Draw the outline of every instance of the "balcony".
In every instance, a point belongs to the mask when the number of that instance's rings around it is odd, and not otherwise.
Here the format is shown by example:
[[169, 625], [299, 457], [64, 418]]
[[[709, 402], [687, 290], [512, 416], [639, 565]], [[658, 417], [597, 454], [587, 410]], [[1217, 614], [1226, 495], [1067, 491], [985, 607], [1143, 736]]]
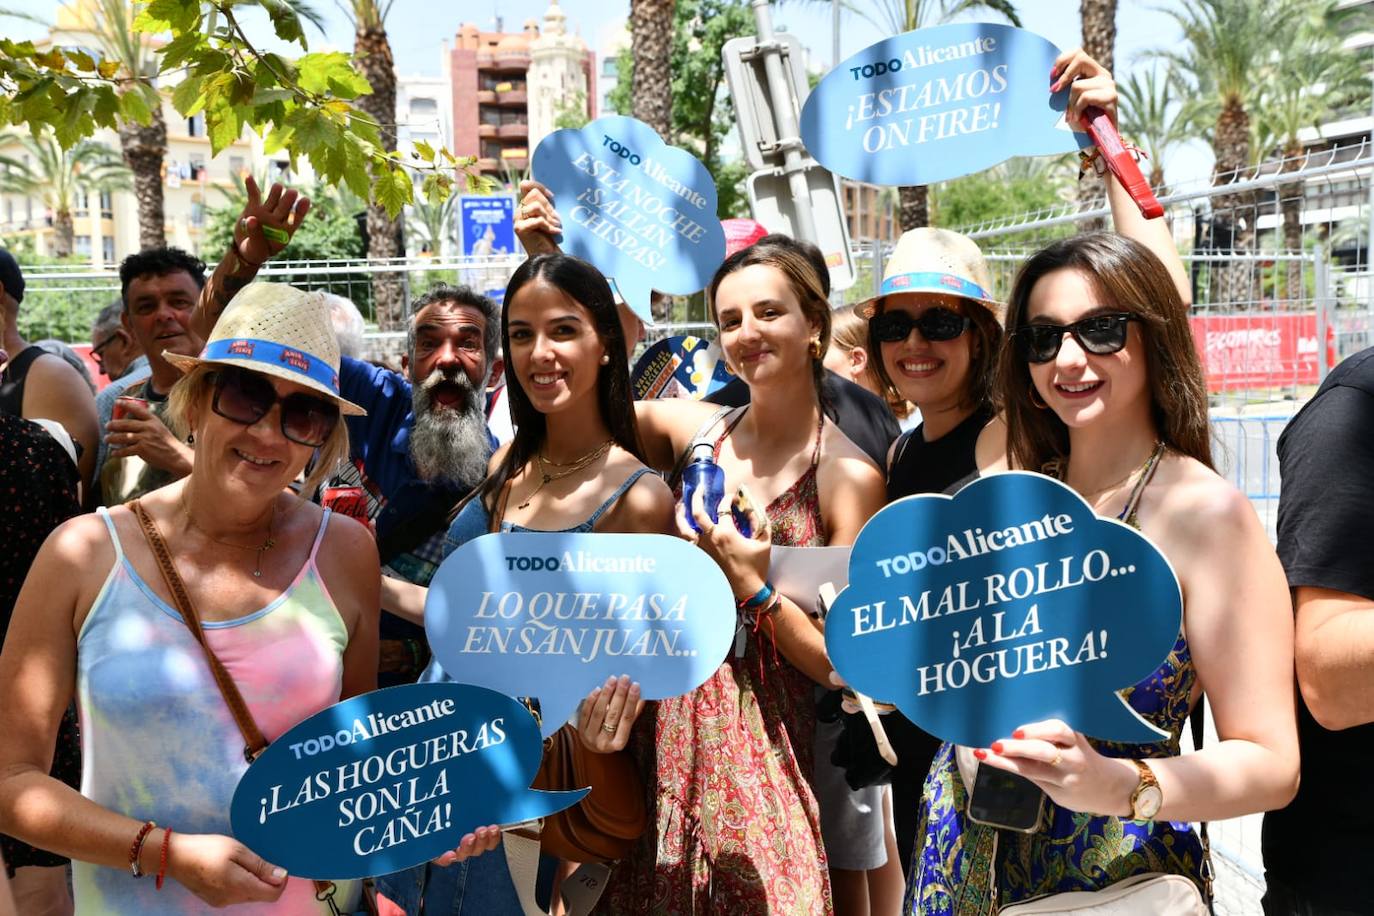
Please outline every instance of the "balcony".
[[506, 106], [525, 106], [527, 103], [527, 92], [524, 86], [521, 87], [496, 93], [496, 104]]
[[478, 125], [478, 134], [479, 138], [488, 139], [494, 138], [498, 136], [498, 126], [493, 124], [487, 124], [483, 123]]
[[480, 172], [487, 173], [494, 173], [501, 170], [501, 162], [497, 158], [483, 157], [478, 159], [476, 165]]
[[476, 94], [478, 104], [491, 104], [496, 102], [496, 92], [492, 90], [481, 90], [479, 89]]
[[528, 123], [511, 123], [500, 125], [496, 130], [496, 136], [504, 139], [515, 138], [524, 138], [528, 137]]
[[[491, 55], [490, 68], [495, 69], [528, 70], [530, 63], [530, 56], [527, 50], [506, 50], [498, 49]], [[479, 55], [479, 69], [481, 65], [481, 55]]]

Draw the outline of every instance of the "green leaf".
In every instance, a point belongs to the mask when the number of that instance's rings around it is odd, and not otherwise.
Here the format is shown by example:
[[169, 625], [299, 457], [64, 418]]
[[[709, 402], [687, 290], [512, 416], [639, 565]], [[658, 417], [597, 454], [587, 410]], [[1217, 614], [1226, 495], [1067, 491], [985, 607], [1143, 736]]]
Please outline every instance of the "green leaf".
[[96, 62], [89, 54], [79, 49], [69, 49], [67, 53], [68, 58], [77, 70], [83, 72], [95, 72], [97, 67]]
[[95, 122], [101, 126], [116, 130], [120, 110], [119, 100], [111, 86], [99, 86], [96, 91], [95, 103], [92, 111]]
[[97, 71], [102, 78], [109, 79], [113, 79], [119, 71], [120, 65], [117, 61], [111, 60], [103, 60], [98, 64]]
[[[341, 136], [339, 130], [321, 110], [303, 106], [295, 109], [288, 114], [286, 122], [292, 129], [292, 140], [291, 147], [293, 151], [310, 155], [320, 148], [339, 141]], [[332, 176], [336, 179], [342, 176]]]
[[[200, 0], [151, 0], [138, 19], [146, 18], [165, 24], [165, 28], [154, 31], [170, 30], [178, 34], [196, 29], [201, 19]], [[137, 19], [134, 25], [135, 30], [142, 30]]]
[[206, 111], [206, 121], [207, 133], [211, 142], [212, 156], [217, 155], [224, 149], [239, 139], [242, 125], [239, 115], [239, 110], [234, 106], [225, 104], [215, 109]]
[[300, 18], [286, 3], [264, 0], [263, 4], [266, 8], [277, 37], [284, 41], [299, 43], [303, 49], [307, 46]]
[[434, 163], [436, 154], [433, 148], [426, 142], [422, 140], [418, 140], [413, 143], [415, 153], [419, 158], [428, 163]]
[[173, 93], [172, 100], [174, 108], [183, 116], [190, 117], [200, 111], [204, 106], [204, 100], [202, 93], [203, 77], [189, 76], [177, 85]]
[[60, 70], [65, 69], [66, 63], [66, 59], [61, 49], [54, 48], [48, 51], [35, 54], [33, 58], [36, 63], [45, 67], [55, 70]]
[[348, 188], [358, 197], [364, 200], [368, 199], [370, 192], [367, 169], [367, 161], [361, 147], [350, 137], [346, 142], [339, 145], [344, 151], [347, 160], [343, 174], [343, 179]]
[[345, 52], [318, 52], [305, 55], [297, 61], [298, 82], [306, 91], [319, 95], [331, 94], [340, 98], [349, 99], [372, 92], [366, 79], [354, 69], [350, 58]]
[[140, 88], [136, 87], [125, 92], [120, 98], [120, 107], [123, 117], [127, 121], [132, 121], [145, 126], [152, 123], [152, 112]]
[[162, 60], [160, 70], [164, 72], [181, 67], [185, 63], [193, 58], [206, 44], [204, 37], [196, 31], [188, 31], [171, 40], [161, 51]]
[[409, 175], [404, 169], [393, 169], [385, 164], [375, 167], [372, 200], [386, 210], [389, 217], [394, 219], [406, 205], [413, 201], [413, 185]]

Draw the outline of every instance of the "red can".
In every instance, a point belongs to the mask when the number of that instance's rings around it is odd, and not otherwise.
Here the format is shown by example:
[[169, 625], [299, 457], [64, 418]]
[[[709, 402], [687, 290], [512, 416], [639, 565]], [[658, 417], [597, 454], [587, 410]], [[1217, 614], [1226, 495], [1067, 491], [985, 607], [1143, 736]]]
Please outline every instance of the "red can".
[[322, 489], [320, 502], [321, 506], [330, 509], [337, 514], [352, 518], [371, 528], [368, 512], [368, 503], [366, 493], [361, 486], [327, 486]]
[[129, 405], [136, 404], [147, 410], [149, 402], [145, 399], [129, 396], [121, 396], [116, 399], [112, 409], [111, 418], [115, 420], [123, 419], [129, 413]]

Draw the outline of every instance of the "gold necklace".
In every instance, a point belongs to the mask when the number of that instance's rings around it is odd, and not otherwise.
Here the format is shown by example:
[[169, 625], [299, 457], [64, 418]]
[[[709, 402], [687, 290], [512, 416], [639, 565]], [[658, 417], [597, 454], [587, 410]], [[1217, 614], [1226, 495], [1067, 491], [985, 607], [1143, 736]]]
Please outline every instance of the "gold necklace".
[[[560, 464], [547, 459], [538, 451], [535, 455], [535, 459], [539, 466], [540, 482], [527, 498], [516, 508], [522, 510], [529, 506], [534, 497], [548, 484], [556, 480], [565, 478], [585, 469], [608, 452], [613, 443], [613, 439], [608, 438], [593, 450], [566, 464]], [[546, 469], [546, 464], [563, 470], [551, 472]]]
[[[1091, 502], [1093, 498], [1125, 485], [1133, 478], [1147, 470], [1150, 465], [1162, 451], [1163, 443], [1157, 440], [1143, 463], [1122, 478], [1113, 483], [1082, 495], [1085, 502]], [[1068, 469], [1066, 461], [1064, 477], [1066, 481]]]
[[205, 537], [215, 543], [241, 550], [250, 550], [256, 552], [256, 564], [253, 574], [254, 578], [261, 578], [261, 563], [264, 552], [276, 546], [276, 542], [272, 535], [276, 511], [276, 500], [274, 499], [271, 509], [266, 538], [262, 545], [258, 546], [235, 544], [218, 539], [202, 528], [195, 522], [192, 516], [183, 491], [180, 500], [180, 504], [189, 525]]

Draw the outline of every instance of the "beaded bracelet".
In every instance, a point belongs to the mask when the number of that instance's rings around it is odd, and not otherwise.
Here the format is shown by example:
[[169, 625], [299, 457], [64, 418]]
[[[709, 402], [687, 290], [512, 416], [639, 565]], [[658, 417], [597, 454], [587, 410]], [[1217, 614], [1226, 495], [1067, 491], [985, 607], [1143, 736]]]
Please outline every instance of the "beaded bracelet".
[[160, 863], [160, 867], [155, 880], [155, 889], [160, 891], [164, 883], [167, 868], [169, 844], [173, 830], [169, 827], [165, 829], [161, 847]]
[[156, 826], [154, 821], [149, 820], [144, 822], [131, 845], [129, 853], [129, 863], [133, 877], [140, 878], [145, 875], [140, 864], [141, 849], [147, 836]]

